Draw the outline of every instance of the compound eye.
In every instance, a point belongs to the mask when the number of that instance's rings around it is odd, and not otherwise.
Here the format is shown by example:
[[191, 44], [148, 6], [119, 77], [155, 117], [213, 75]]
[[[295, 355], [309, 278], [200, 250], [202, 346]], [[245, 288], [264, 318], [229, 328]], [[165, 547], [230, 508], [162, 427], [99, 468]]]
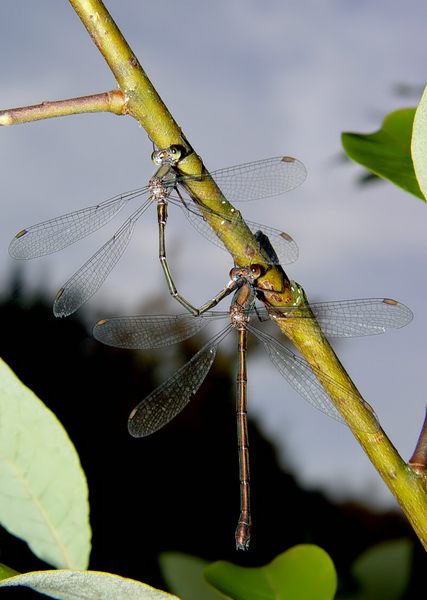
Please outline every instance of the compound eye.
[[254, 278], [256, 278], [260, 277], [262, 273], [262, 269], [260, 265], [256, 264], [254, 264], [250, 266], [251, 273]]
[[169, 150], [170, 152], [170, 154], [174, 161], [177, 161], [181, 156], [181, 149], [176, 145], [172, 145]]
[[151, 157], [152, 162], [157, 165], [160, 165], [162, 161], [160, 153], [161, 152], [157, 150], [152, 152]]

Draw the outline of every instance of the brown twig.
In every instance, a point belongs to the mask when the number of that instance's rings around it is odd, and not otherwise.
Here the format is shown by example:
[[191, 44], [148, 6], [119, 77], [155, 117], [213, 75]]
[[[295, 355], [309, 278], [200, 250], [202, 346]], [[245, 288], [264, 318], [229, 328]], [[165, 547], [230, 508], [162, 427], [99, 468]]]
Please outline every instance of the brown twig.
[[7, 126], [30, 122], [44, 119], [71, 115], [76, 114], [96, 112], [110, 112], [120, 116], [127, 113], [124, 94], [119, 90], [114, 90], [109, 92], [63, 100], [53, 101], [46, 101], [36, 105], [0, 110], [0, 126]]

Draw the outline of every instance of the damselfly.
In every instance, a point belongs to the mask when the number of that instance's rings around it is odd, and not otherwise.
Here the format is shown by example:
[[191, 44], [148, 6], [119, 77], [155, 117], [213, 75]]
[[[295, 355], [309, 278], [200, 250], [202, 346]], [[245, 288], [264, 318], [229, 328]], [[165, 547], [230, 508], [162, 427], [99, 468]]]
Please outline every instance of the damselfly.
[[[159, 256], [171, 294], [188, 310], [194, 314], [200, 312], [179, 294], [174, 284], [166, 259], [165, 230], [168, 203], [178, 205], [196, 229], [211, 241], [222, 247], [222, 243], [209, 226], [207, 220], [215, 219], [220, 227], [230, 226], [233, 216], [232, 212], [214, 212], [202, 207], [187, 188], [190, 183], [202, 182], [211, 176], [229, 202], [258, 199], [278, 195], [299, 186], [307, 176], [303, 163], [291, 157], [272, 158], [198, 175], [180, 175], [177, 166], [181, 157], [181, 150], [177, 145], [167, 149], [153, 152], [152, 159], [159, 166], [147, 186], [121, 194], [96, 205], [69, 213], [21, 230], [10, 243], [9, 251], [12, 257], [20, 259], [30, 259], [56, 252], [81, 239], [105, 225], [126, 205], [132, 200], [146, 196], [142, 203], [114, 234], [59, 290], [54, 301], [54, 315], [67, 316], [73, 313], [97, 291], [124, 252], [130, 240], [136, 223], [151, 204], [157, 203], [159, 235]], [[274, 244], [282, 265], [297, 260], [298, 249], [292, 238], [284, 232], [257, 223], [245, 222], [251, 232], [262, 229]]]
[[122, 317], [98, 321], [94, 328], [94, 337], [105, 344], [122, 348], [147, 349], [162, 347], [187, 339], [212, 321], [226, 318], [231, 322], [213, 337], [180, 369], [136, 406], [129, 417], [128, 428], [132, 436], [141, 437], [152, 434], [167, 424], [184, 408], [203, 382], [214, 360], [219, 343], [235, 328], [238, 333], [237, 420], [240, 490], [240, 513], [235, 536], [237, 549], [245, 550], [249, 546], [251, 527], [249, 484], [249, 459], [247, 421], [247, 377], [246, 366], [247, 332], [251, 333], [261, 342], [274, 365], [293, 388], [305, 399], [317, 408], [336, 419], [343, 420], [340, 413], [330, 399], [321, 381], [338, 392], [343, 404], [351, 397], [362, 401], [356, 393], [355, 388], [344, 386], [296, 355], [274, 338], [253, 325], [249, 320], [283, 319], [298, 320], [298, 326], [311, 325], [314, 318], [327, 336], [347, 337], [380, 334], [391, 328], [399, 328], [410, 322], [413, 313], [406, 306], [394, 300], [384, 298], [315, 303], [310, 305], [280, 307], [276, 308], [255, 308], [256, 288], [255, 284], [262, 271], [259, 265], [231, 269], [231, 281], [224, 289], [222, 297], [231, 291], [235, 291], [230, 310], [226, 312], [210, 311], [195, 317], [188, 314], [169, 316], [162, 315]]

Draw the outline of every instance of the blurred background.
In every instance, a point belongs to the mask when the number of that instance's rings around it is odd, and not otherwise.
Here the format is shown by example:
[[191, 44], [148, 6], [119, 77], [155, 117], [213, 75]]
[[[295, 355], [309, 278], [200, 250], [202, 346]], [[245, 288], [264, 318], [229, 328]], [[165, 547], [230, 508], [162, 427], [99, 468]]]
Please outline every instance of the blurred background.
[[[251, 553], [235, 557], [233, 535], [238, 509], [238, 487], [234, 413], [234, 347], [230, 338], [198, 396], [178, 419], [150, 439], [130, 440], [125, 425], [131, 408], [194, 353], [204, 341], [193, 339], [174, 351], [136, 354], [102, 347], [90, 337], [91, 326], [101, 316], [182, 311], [169, 300], [157, 254], [156, 210], [148, 211], [139, 223], [128, 250], [99, 292], [73, 319], [55, 320], [49, 306], [57, 289], [118, 228], [123, 216], [86, 239], [54, 255], [23, 264], [10, 259], [7, 250], [10, 239], [24, 227], [144, 185], [154, 170], [150, 160], [152, 145], [135, 120], [106, 114], [76, 116], [1, 129], [0, 141], [2, 216], [0, 220], [1, 354], [22, 379], [56, 412], [74, 441], [89, 479], [94, 545], [91, 567], [115, 572], [157, 583], [155, 555], [165, 549], [186, 550], [210, 559], [225, 558], [258, 565], [291, 544], [307, 541], [322, 544], [338, 562], [351, 561], [331, 534], [354, 540], [353, 555], [370, 542], [407, 533], [406, 523], [399, 518], [393, 498], [345, 427], [307, 406], [281, 378], [261, 349], [254, 348], [249, 359], [249, 401], [255, 526]], [[387, 183], [365, 181], [362, 169], [344, 159], [340, 143], [341, 131], [376, 131], [388, 111], [417, 104], [426, 81], [424, 56], [426, 7], [422, 0], [364, 2], [251, 0], [147, 3], [112, 0], [105, 3], [154, 85], [209, 170], [282, 154], [294, 155], [305, 163], [309, 174], [305, 185], [283, 197], [241, 205], [245, 218], [286, 230], [299, 243], [300, 259], [285, 272], [304, 287], [310, 301], [389, 296], [408, 304], [416, 316], [410, 326], [383, 336], [334, 342], [337, 353], [404, 459], [410, 458], [424, 417], [425, 303], [426, 208], [422, 202]], [[0, 107], [5, 108], [111, 90], [116, 82], [68, 2], [5, 0], [0, 21]], [[229, 256], [194, 232], [179, 211], [171, 207], [167, 235], [170, 264], [179, 291], [197, 306], [222, 289], [232, 265]], [[141, 550], [131, 566], [124, 547], [132, 542]], [[208, 525], [203, 525], [202, 504], [207, 503]]]

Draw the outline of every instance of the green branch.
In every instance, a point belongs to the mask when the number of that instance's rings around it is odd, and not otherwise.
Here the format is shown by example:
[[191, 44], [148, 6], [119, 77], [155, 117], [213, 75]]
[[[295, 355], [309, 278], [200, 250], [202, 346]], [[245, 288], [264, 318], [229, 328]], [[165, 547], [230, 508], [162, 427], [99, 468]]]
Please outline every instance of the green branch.
[[[127, 113], [138, 121], [158, 148], [167, 148], [174, 144], [182, 146], [186, 149], [187, 157], [179, 162], [179, 170], [186, 174], [197, 175], [207, 172], [199, 156], [194, 152], [187, 139], [158, 94], [112, 18], [100, 0], [69, 0], [110, 68], [120, 89], [125, 96]], [[232, 255], [236, 264], [241, 265], [256, 263], [269, 268], [256, 240], [240, 215], [222, 194], [213, 180], [204, 178], [203, 182], [195, 181], [187, 184], [189, 189], [203, 207], [207, 207], [206, 219]], [[292, 302], [290, 291], [283, 281], [280, 271], [272, 267], [263, 285], [268, 289], [285, 289], [279, 300], [286, 303]], [[220, 213], [230, 220], [227, 226], [210, 216], [209, 211]]]
[[[427, 548], [427, 499], [422, 480], [403, 460], [380, 427], [370, 406], [364, 401], [314, 320], [302, 319], [304, 325], [298, 323], [298, 319], [282, 319], [277, 321], [284, 334], [289, 337], [312, 367], [339, 411], [377, 470], [396, 498], [423, 544]], [[113, 20], [100, 0], [69, 0], [112, 71], [119, 88], [113, 106], [120, 110], [115, 114], [129, 114], [141, 124], [157, 147], [166, 148], [174, 144], [183, 145], [188, 155], [178, 164], [182, 173], [196, 175], [206, 172], [201, 160], [191, 147], [188, 141], [159, 96]], [[188, 187], [201, 206], [229, 217], [230, 221], [226, 227], [207, 212], [205, 217], [232, 255], [236, 264], [243, 265], [258, 263], [266, 269], [266, 273], [256, 284], [264, 289], [267, 302], [272, 306], [293, 304], [297, 299], [303, 304], [307, 303], [302, 289], [295, 284], [291, 286], [289, 281], [280, 269], [270, 266], [240, 214], [222, 195], [212, 179], [191, 182]], [[47, 110], [40, 118], [59, 115], [49, 114]], [[101, 110], [113, 110], [105, 105]], [[70, 106], [70, 112], [61, 114], [74, 114]]]
[[[323, 385], [355, 437], [386, 484], [397, 500], [423, 545], [427, 549], [427, 496], [425, 486], [425, 473], [420, 473], [405, 462], [380, 426], [372, 409], [357, 389], [314, 319], [280, 319], [276, 321], [280, 328], [299, 350], [315, 371], [316, 375]], [[304, 320], [304, 324], [297, 323]]]

